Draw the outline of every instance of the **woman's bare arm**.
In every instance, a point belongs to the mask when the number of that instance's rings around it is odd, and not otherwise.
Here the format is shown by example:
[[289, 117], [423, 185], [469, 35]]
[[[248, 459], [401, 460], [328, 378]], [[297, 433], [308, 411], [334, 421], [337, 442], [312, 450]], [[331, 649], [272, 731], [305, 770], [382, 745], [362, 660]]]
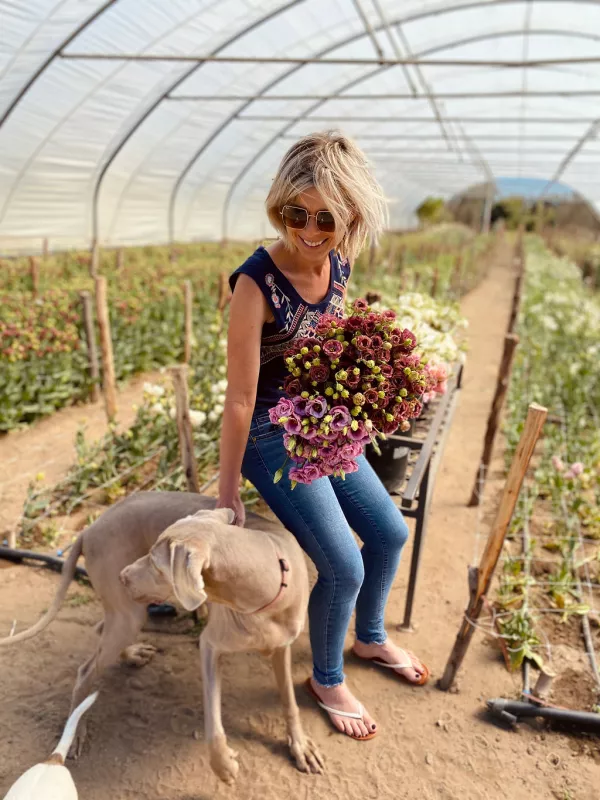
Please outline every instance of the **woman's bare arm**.
[[263, 324], [268, 314], [268, 308], [263, 295], [253, 279], [242, 273], [237, 280], [230, 306], [230, 317], [228, 333], [228, 383], [223, 417], [220, 450], [219, 507], [230, 507], [236, 512], [236, 524], [244, 526], [245, 512], [239, 494], [239, 482], [243, 457], [248, 437], [252, 414], [255, 404], [260, 362], [260, 343]]

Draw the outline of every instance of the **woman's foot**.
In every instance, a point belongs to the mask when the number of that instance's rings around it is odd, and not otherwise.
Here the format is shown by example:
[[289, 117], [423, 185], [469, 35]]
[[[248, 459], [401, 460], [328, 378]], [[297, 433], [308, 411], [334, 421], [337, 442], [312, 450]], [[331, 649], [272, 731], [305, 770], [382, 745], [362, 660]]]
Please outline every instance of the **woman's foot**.
[[384, 644], [371, 643], [366, 644], [357, 640], [351, 650], [357, 657], [371, 660], [375, 658], [388, 665], [399, 664], [407, 664], [408, 666], [393, 670], [404, 678], [410, 683], [420, 685], [424, 683], [429, 673], [427, 667], [411, 652], [401, 648], [388, 639]]
[[334, 725], [339, 731], [355, 738], [364, 738], [372, 735], [377, 731], [377, 726], [374, 720], [350, 691], [345, 682], [340, 685], [328, 688], [320, 685], [312, 677], [309, 682], [313, 692], [323, 704], [333, 709], [351, 713], [355, 713], [362, 709], [362, 719], [357, 719], [341, 716], [327, 711]]

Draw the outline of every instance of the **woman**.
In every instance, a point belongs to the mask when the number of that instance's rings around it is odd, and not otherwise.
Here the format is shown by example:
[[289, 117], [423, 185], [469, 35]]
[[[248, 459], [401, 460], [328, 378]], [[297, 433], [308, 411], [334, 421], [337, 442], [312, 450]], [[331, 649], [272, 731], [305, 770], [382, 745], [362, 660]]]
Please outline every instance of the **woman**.
[[[356, 607], [356, 637], [353, 654], [390, 668], [413, 684], [425, 684], [429, 670], [415, 657], [388, 640], [384, 625], [385, 606], [408, 532], [404, 519], [365, 458], [359, 457], [359, 470], [344, 479], [324, 478], [291, 490], [287, 477], [274, 484], [274, 475], [286, 458], [281, 427], [270, 424], [268, 411], [284, 393], [282, 387], [286, 372], [283, 355], [293, 339], [310, 334], [324, 312], [342, 315], [351, 264], [368, 236], [375, 236], [384, 225], [385, 207], [382, 191], [369, 172], [364, 155], [353, 142], [337, 131], [308, 135], [292, 146], [282, 161], [266, 201], [268, 217], [281, 237], [267, 248], [260, 247], [229, 279], [233, 290], [228, 338], [228, 386], [223, 420], [220, 459], [219, 505], [235, 510], [237, 524], [244, 525], [245, 515], [239, 492], [240, 473], [253, 483], [278, 518], [296, 537], [319, 571], [309, 604], [310, 637], [314, 666], [308, 688], [339, 730], [356, 739], [373, 738], [378, 725], [348, 689], [343, 672], [343, 647], [352, 612]], [[356, 544], [351, 527], [363, 542], [362, 551]]]

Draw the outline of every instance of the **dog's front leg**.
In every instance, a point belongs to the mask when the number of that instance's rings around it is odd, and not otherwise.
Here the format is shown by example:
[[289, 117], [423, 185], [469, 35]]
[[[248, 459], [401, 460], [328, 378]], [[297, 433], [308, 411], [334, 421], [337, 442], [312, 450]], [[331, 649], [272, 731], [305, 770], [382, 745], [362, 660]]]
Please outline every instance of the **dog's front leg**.
[[305, 735], [302, 727], [292, 679], [291, 662], [291, 648], [288, 646], [275, 650], [272, 656], [272, 661], [276, 679], [284, 709], [288, 733], [288, 746], [299, 770], [306, 772], [322, 773], [324, 765], [322, 758], [315, 744]]
[[219, 652], [201, 636], [200, 641], [200, 652], [203, 681], [204, 713], [205, 725], [205, 737], [209, 747], [211, 769], [226, 783], [231, 784], [235, 781], [239, 768], [237, 760], [238, 754], [228, 747], [221, 717], [221, 679], [218, 660]]

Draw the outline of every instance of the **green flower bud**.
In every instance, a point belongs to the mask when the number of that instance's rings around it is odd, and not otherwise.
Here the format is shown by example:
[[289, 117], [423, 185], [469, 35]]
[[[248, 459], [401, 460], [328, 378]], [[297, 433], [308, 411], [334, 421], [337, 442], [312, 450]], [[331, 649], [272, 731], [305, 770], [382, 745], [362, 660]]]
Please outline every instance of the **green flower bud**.
[[308, 348], [306, 347], [302, 347], [300, 351], [300, 354], [303, 355], [303, 356], [308, 354], [309, 352]]
[[294, 377], [299, 377], [302, 373], [301, 369], [297, 367], [293, 369], [292, 373]]
[[358, 429], [358, 421], [356, 420], [352, 420], [350, 426], [353, 431], [359, 430]]
[[358, 367], [354, 367], [352, 371], [354, 375], [360, 375], [360, 370]]
[[276, 483], [280, 481], [283, 476], [283, 469], [281, 468], [276, 471], [276, 472], [273, 479], [273, 483]]
[[328, 414], [323, 419], [324, 423], [328, 424], [329, 423], [331, 422], [333, 418], [332, 416]]
[[301, 393], [301, 397], [304, 399], [308, 399], [309, 397], [310, 396], [308, 391], [304, 391]]
[[297, 439], [296, 441], [296, 437], [292, 436], [288, 441], [286, 448], [288, 450], [291, 452], [295, 450]]
[[313, 424], [317, 424], [318, 423], [318, 419], [316, 417], [312, 416], [311, 415], [310, 420]]
[[313, 351], [317, 353], [319, 353], [321, 350], [320, 344], [319, 346], [318, 344], [313, 346]]
[[394, 418], [392, 414], [388, 413], [386, 413], [386, 419], [388, 422], [392, 422]]
[[336, 379], [339, 381], [344, 381], [347, 379], [348, 375], [347, 371], [343, 369], [342, 369], [335, 374]]
[[408, 392], [406, 388], [401, 388], [403, 389], [400, 389], [399, 393], [402, 398], [406, 397], [408, 394]]
[[327, 387], [325, 390], [325, 395], [330, 396], [334, 395], [333, 394], [333, 390], [331, 387]]
[[365, 396], [361, 393], [357, 393], [353, 396], [353, 400], [356, 406], [362, 406], [365, 402]]
[[344, 387], [340, 383], [336, 383], [335, 388], [337, 392], [341, 392], [342, 391]]
[[309, 371], [312, 365], [310, 361], [305, 361], [304, 364], [304, 368]]
[[335, 400], [339, 399], [339, 393], [335, 392], [332, 397], [333, 397], [334, 401]]
[[371, 369], [375, 368], [375, 364], [374, 360], [371, 359], [365, 362], [367, 367]]
[[372, 408], [374, 409], [378, 409], [378, 404], [374, 403], [373, 405], [372, 403]]
[[318, 366], [321, 364], [321, 360], [317, 357], [314, 357], [312, 361], [312, 366]]
[[346, 399], [349, 397], [349, 393], [347, 389], [345, 389], [341, 391], [342, 398]]
[[378, 374], [381, 372], [381, 369], [378, 365], [372, 367], [372, 369], [373, 373], [377, 375]]
[[361, 408], [357, 406], [355, 406], [350, 412], [352, 416], [356, 417], [361, 412]]
[[378, 397], [382, 399], [386, 398], [385, 397], [385, 392], [381, 391], [378, 392]]
[[382, 345], [383, 349], [388, 350], [388, 351], [392, 349], [392, 345], [391, 342], [387, 341], [385, 341]]

